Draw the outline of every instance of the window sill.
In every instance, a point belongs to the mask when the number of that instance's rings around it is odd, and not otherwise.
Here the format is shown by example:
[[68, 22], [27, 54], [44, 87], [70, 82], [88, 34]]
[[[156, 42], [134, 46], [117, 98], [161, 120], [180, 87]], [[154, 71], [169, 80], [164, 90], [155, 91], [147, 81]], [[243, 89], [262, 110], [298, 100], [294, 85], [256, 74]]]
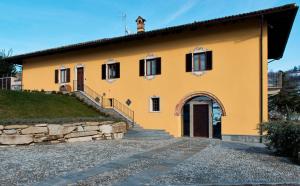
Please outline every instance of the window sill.
[[198, 76], [204, 75], [207, 71], [206, 70], [204, 71], [192, 71], [192, 74]]
[[108, 83], [112, 83], [118, 79], [119, 78], [109, 78], [111, 79], [106, 79], [106, 80]]
[[145, 75], [144, 78], [148, 80], [150, 80], [154, 79], [156, 75]]
[[162, 111], [148, 111], [151, 113], [160, 113]]

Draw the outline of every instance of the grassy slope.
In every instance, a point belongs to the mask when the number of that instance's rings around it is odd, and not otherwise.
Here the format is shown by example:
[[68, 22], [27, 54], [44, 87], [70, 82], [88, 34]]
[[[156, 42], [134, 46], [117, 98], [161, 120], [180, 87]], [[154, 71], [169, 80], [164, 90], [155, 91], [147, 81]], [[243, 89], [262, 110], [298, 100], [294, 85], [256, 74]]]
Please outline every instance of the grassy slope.
[[42, 118], [52, 119], [55, 118], [63, 118], [86, 117], [97, 117], [102, 116], [100, 113], [82, 103], [75, 98], [70, 96], [62, 95], [58, 95], [52, 94], [48, 95], [43, 93], [36, 93], [5, 91], [0, 91], [0, 119], [28, 119], [35, 118], [33, 119]]

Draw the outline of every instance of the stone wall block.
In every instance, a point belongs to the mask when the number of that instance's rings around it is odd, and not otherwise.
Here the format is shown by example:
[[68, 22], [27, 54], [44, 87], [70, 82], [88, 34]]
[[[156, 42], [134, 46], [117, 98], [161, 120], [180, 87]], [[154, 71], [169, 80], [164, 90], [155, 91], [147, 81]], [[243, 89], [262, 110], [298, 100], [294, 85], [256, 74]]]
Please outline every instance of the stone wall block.
[[86, 131], [84, 132], [75, 132], [68, 134], [64, 136], [67, 140], [69, 138], [74, 138], [88, 136], [92, 136], [97, 134], [97, 131]]
[[4, 126], [4, 129], [24, 129], [29, 127], [29, 125], [8, 125]]
[[0, 144], [11, 145], [16, 145], [29, 144], [33, 142], [33, 136], [31, 135], [1, 135], [0, 138]]
[[112, 124], [112, 133], [125, 133], [127, 130], [127, 124], [124, 122], [120, 122]]
[[86, 131], [98, 131], [99, 130], [99, 126], [85, 126], [84, 129]]
[[118, 140], [123, 138], [124, 137], [124, 133], [114, 133], [113, 136], [113, 138]]
[[99, 124], [99, 122], [86, 122], [86, 124], [84, 125], [91, 126], [98, 126]]
[[79, 132], [83, 132], [84, 130], [82, 126], [77, 126], [77, 131]]
[[68, 134], [74, 131], [77, 127], [75, 126], [64, 126], [63, 131], [62, 130], [63, 135]]
[[36, 127], [45, 127], [49, 124], [35, 124]]
[[38, 127], [33, 126], [29, 127], [25, 129], [24, 129], [20, 132], [23, 134], [33, 134], [44, 133], [48, 133], [48, 128], [46, 127]]
[[111, 134], [113, 129], [112, 130], [112, 126], [110, 125], [103, 125], [99, 126], [99, 129], [102, 133], [107, 134]]
[[2, 125], [0, 125], [0, 130], [3, 130], [4, 128], [4, 126]]
[[50, 135], [62, 135], [63, 134], [63, 130], [64, 126], [60, 125], [52, 124], [54, 125], [50, 125], [48, 126], [49, 134]]
[[103, 121], [98, 124], [100, 125], [106, 125], [114, 123], [114, 121]]
[[3, 133], [9, 135], [16, 134], [17, 132], [17, 130], [15, 129], [6, 129], [8, 130], [3, 130]]

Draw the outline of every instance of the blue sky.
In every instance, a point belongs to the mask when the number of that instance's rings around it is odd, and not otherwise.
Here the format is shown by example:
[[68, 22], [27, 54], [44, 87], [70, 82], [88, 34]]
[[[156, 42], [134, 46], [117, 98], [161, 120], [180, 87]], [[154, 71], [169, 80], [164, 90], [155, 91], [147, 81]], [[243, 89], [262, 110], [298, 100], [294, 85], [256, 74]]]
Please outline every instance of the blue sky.
[[[124, 25], [122, 21], [122, 14], [126, 12], [127, 18], [127, 25], [130, 31], [136, 31], [135, 19], [140, 15], [147, 19], [146, 26], [146, 30], [150, 30], [155, 29], [219, 17], [246, 12], [292, 3], [300, 4], [298, 0], [212, 0], [125, 0], [22, 0], [0, 0], [0, 49], [13, 49], [13, 55], [64, 45], [97, 39], [124, 35]], [[298, 12], [284, 55], [283, 59], [274, 62], [269, 65], [269, 70], [286, 70], [300, 65], [300, 52], [299, 48], [300, 38], [300, 17]]]

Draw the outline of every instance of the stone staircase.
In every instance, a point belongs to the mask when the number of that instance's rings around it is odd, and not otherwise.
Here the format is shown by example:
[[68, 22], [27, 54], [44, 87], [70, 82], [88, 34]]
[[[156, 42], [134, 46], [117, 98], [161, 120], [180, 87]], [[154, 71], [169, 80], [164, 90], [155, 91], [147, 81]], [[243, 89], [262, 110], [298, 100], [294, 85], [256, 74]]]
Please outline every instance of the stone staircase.
[[81, 91], [75, 91], [74, 93], [76, 97], [80, 99], [86, 104], [91, 106], [95, 108], [103, 113], [104, 113], [116, 119], [123, 120], [121, 121], [125, 121], [130, 124], [133, 124], [132, 121], [127, 118], [112, 108], [104, 108], [98, 103], [94, 100], [89, 97], [88, 95]]
[[136, 124], [131, 128], [129, 129], [128, 130], [123, 139], [134, 140], [161, 140], [170, 139], [174, 137], [168, 133], [164, 130], [146, 129], [142, 128], [140, 125]]
[[97, 99], [95, 98], [101, 98], [103, 102], [103, 98], [93, 90], [86, 86], [85, 87], [85, 91], [74, 91], [75, 96], [77, 97], [81, 100], [88, 105], [92, 106], [102, 112], [114, 118], [124, 121], [131, 125], [130, 126], [127, 132], [124, 137], [124, 139], [141, 140], [159, 140], [170, 139], [174, 137], [164, 130], [146, 129], [143, 128], [139, 125], [131, 118], [127, 116], [126, 115], [115, 108], [103, 107], [103, 103], [101, 104], [102, 103], [96, 101]]

